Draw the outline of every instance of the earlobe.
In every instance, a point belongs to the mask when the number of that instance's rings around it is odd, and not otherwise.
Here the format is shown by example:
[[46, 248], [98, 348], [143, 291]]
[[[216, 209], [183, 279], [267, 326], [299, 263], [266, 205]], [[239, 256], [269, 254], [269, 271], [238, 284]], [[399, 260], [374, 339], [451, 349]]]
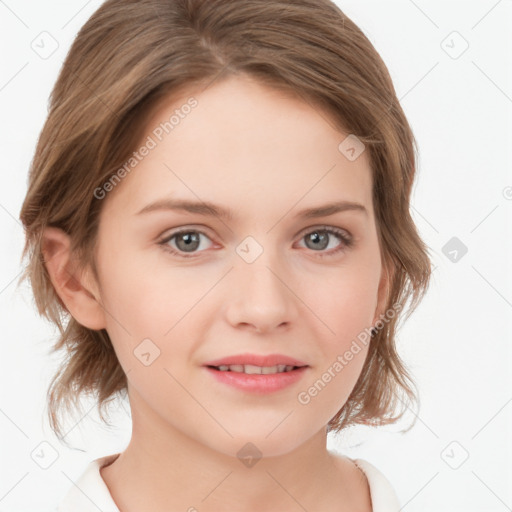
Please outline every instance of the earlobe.
[[59, 228], [51, 227], [46, 227], [42, 238], [41, 249], [49, 276], [57, 294], [67, 310], [78, 323], [92, 330], [100, 330], [106, 327], [104, 310], [100, 303], [99, 293], [95, 290], [90, 291], [87, 283], [85, 270], [79, 270], [79, 266], [71, 253], [71, 241], [69, 235]]

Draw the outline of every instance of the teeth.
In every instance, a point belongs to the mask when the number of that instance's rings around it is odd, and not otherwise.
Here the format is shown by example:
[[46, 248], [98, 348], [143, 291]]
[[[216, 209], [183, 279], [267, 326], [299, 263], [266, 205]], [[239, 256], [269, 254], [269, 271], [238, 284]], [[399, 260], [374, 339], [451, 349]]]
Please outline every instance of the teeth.
[[273, 374], [278, 373], [287, 372], [291, 371], [294, 367], [293, 365], [278, 365], [270, 367], [263, 367], [252, 365], [222, 365], [217, 368], [221, 371], [229, 371], [241, 373], [252, 374]]
[[[270, 367], [260, 367], [252, 365], [244, 365], [243, 368], [244, 373], [251, 374], [262, 374], [264, 370], [268, 369], [272, 370], [272, 368]], [[274, 368], [276, 372], [278, 368], [273, 367]]]

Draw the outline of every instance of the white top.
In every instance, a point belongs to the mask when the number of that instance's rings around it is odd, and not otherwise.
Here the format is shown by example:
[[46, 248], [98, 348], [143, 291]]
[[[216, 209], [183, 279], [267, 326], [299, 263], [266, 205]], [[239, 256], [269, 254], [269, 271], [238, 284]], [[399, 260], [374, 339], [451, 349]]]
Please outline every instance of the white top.
[[[77, 481], [69, 490], [58, 506], [55, 512], [99, 512], [120, 512], [113, 499], [100, 473], [100, 468], [113, 462], [120, 455], [118, 453], [99, 458], [89, 463], [84, 472]], [[399, 502], [392, 486], [385, 476], [373, 465], [363, 459], [351, 459], [366, 475], [369, 485], [373, 512], [398, 512], [400, 508]]]

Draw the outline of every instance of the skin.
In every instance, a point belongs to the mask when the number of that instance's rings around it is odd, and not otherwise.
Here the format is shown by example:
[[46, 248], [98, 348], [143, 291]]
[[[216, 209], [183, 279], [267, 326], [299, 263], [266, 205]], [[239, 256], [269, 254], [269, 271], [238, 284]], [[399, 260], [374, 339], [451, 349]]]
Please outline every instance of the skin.
[[[118, 459], [100, 472], [120, 510], [124, 512], [191, 510], [206, 512], [273, 510], [371, 511], [368, 481], [350, 459], [326, 451], [326, 425], [345, 403], [361, 371], [367, 351], [365, 347], [305, 406], [296, 397], [318, 380], [364, 329], [373, 326], [383, 310], [388, 285], [380, 254], [372, 200], [372, 175], [366, 151], [351, 162], [337, 149], [344, 137], [324, 113], [299, 99], [259, 84], [247, 76], [239, 75], [173, 99], [153, 113], [142, 141], [193, 94], [199, 103], [103, 200], [96, 251], [99, 282], [88, 271], [78, 272], [69, 251], [69, 239], [62, 231], [49, 227], [45, 234], [45, 254], [51, 279], [64, 304], [77, 321], [92, 329], [106, 329], [127, 377], [133, 424], [132, 440]], [[216, 381], [202, 365], [207, 361], [245, 352], [261, 354], [280, 353], [294, 357], [310, 365], [300, 381], [283, 390], [264, 395], [243, 392]], [[209, 201], [233, 209], [234, 219], [226, 220], [190, 212], [160, 211], [137, 215], [138, 211], [153, 201], [168, 197]], [[190, 258], [169, 253], [158, 243], [181, 227], [203, 231], [201, 243]], [[366, 207], [366, 213], [350, 210], [314, 219], [294, 218], [299, 210], [341, 200], [357, 202]], [[340, 228], [354, 239], [349, 248], [335, 235], [328, 235], [328, 246], [316, 247], [310, 235], [324, 226]], [[255, 239], [264, 252], [250, 265], [235, 250], [248, 235]], [[135, 348], [148, 337], [161, 354], [147, 367], [134, 354]], [[253, 467], [245, 467], [236, 454], [249, 441], [264, 455]], [[186, 256], [184, 239], [176, 237], [166, 244]]]

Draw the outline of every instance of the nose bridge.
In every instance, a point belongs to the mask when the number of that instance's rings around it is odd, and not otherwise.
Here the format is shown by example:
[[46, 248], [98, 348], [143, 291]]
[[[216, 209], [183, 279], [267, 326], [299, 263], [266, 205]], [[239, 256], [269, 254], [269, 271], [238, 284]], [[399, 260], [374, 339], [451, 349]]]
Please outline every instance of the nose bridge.
[[267, 247], [251, 262], [247, 261], [242, 258], [235, 264], [235, 272], [246, 290], [251, 292], [252, 299], [262, 298], [276, 300], [280, 298], [288, 300], [286, 289], [281, 280], [277, 276], [283, 272], [282, 257], [280, 258], [276, 251]]
[[287, 275], [282, 264], [283, 258], [276, 249], [256, 245], [255, 239], [242, 241], [237, 250], [232, 277], [236, 285], [227, 293], [231, 296], [228, 302], [228, 314], [230, 322], [234, 324], [251, 324], [258, 329], [268, 329], [291, 321], [294, 315], [295, 306], [292, 294], [286, 285]]

